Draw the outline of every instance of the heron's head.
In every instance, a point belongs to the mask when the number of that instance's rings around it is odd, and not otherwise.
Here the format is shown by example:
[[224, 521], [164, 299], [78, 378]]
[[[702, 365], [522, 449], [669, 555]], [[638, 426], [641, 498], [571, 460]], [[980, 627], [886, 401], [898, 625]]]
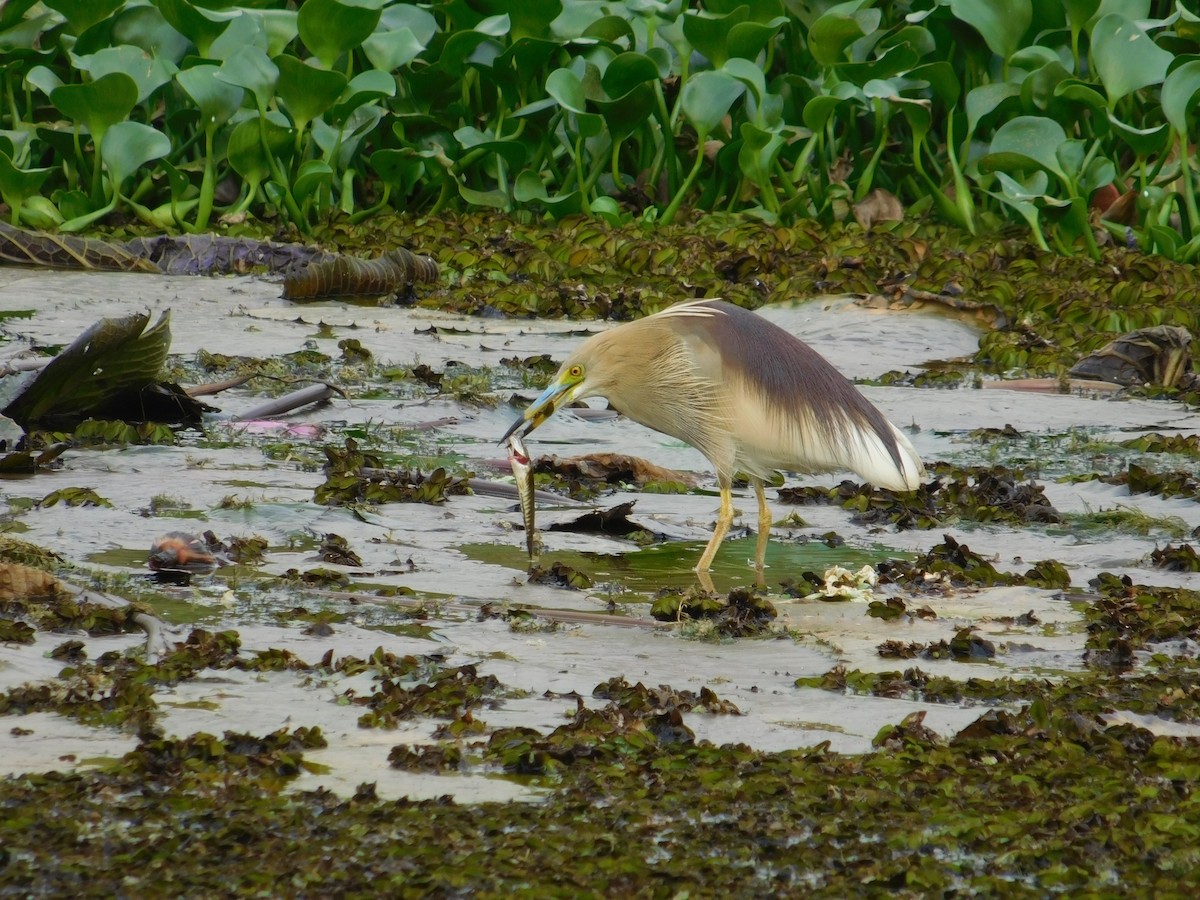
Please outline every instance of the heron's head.
[[592, 355], [585, 344], [565, 362], [547, 387], [509, 428], [501, 439], [501, 443], [527, 423], [522, 435], [526, 436], [537, 428], [560, 408], [578, 398], [594, 393], [594, 379], [588, 379], [592, 366]]
[[501, 443], [528, 422], [522, 434], [527, 435], [538, 427], [559, 409], [575, 400], [596, 396], [607, 398], [612, 407], [642, 423], [661, 429], [662, 406], [658, 394], [671, 393], [691, 387], [680, 380], [681, 366], [668, 364], [677, 361], [682, 343], [672, 330], [671, 321], [652, 316], [594, 335], [580, 345], [561, 367], [547, 387], [506, 432]]

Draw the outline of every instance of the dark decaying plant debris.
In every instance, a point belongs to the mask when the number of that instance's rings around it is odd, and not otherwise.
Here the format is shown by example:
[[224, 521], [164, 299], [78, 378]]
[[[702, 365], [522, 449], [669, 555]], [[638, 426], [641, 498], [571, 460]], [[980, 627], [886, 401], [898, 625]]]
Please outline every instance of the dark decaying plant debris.
[[1185, 327], [1160, 325], [1123, 335], [1079, 360], [1068, 372], [1069, 377], [1101, 380], [1129, 386], [1151, 384], [1171, 388], [1191, 389], [1197, 387], [1197, 378], [1193, 372], [1190, 353], [1191, 333]]
[[145, 422], [196, 423], [208, 407], [188, 396], [179, 386], [160, 382], [170, 345], [170, 315], [167, 311], [152, 326], [146, 313], [138, 313], [119, 319], [102, 319], [89, 328], [42, 369], [2, 411], [25, 429], [70, 429], [89, 418]]
[[883, 561], [876, 567], [880, 582], [901, 584], [912, 590], [939, 592], [950, 586], [987, 586], [1020, 584], [1045, 588], [1064, 588], [1070, 586], [1070, 577], [1063, 564], [1051, 560], [1038, 562], [1023, 575], [999, 571], [990, 561], [948, 535], [943, 535], [943, 542], [912, 561], [896, 560]]
[[386, 469], [381, 455], [360, 450], [356, 441], [348, 437], [343, 448], [325, 446], [327, 480], [316, 488], [314, 498], [317, 503], [332, 505], [359, 503], [412, 502], [441, 503], [450, 495], [469, 493], [466, 479], [452, 477], [441, 467], [426, 475], [413, 471]]
[[845, 480], [833, 488], [811, 486], [779, 489], [778, 498], [781, 502], [799, 504], [836, 504], [853, 511], [852, 522], [869, 525], [889, 524], [901, 529], [917, 528], [922, 529], [938, 528], [959, 520], [1011, 524], [1061, 523], [1063, 518], [1044, 495], [1044, 489], [1031, 479], [1026, 482], [1023, 472], [1001, 466], [963, 468], [935, 462], [930, 468], [935, 477], [911, 492], [897, 493]]
[[584, 590], [593, 586], [593, 582], [590, 576], [577, 568], [568, 565], [560, 561], [554, 561], [548, 566], [543, 566], [537, 562], [531, 565], [528, 573], [530, 582], [576, 590]]
[[375, 259], [368, 260], [339, 255], [313, 261], [302, 268], [291, 271], [284, 277], [283, 298], [294, 302], [351, 297], [386, 297], [396, 295], [418, 284], [437, 282], [439, 273], [437, 264], [429, 257], [416, 255], [403, 248], [396, 248]]
[[1144, 493], [1158, 494], [1166, 498], [1179, 497], [1196, 500], [1200, 500], [1200, 479], [1192, 471], [1157, 472], [1130, 461], [1125, 472], [1112, 475], [1096, 473], [1090, 477], [1107, 483], [1126, 486], [1131, 494]]
[[715, 635], [723, 637], [743, 637], [768, 633], [778, 613], [774, 605], [758, 593], [745, 589], [735, 589], [723, 600], [697, 590], [687, 594], [676, 591], [663, 591], [651, 608], [652, 615], [657, 619], [665, 621], [688, 619], [712, 623]]

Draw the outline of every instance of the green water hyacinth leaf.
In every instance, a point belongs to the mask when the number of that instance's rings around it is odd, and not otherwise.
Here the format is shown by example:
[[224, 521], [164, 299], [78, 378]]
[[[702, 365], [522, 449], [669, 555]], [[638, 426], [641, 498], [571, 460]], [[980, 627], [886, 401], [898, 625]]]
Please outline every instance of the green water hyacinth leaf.
[[292, 56], [286, 54], [275, 58], [274, 62], [279, 74], [276, 91], [298, 130], [303, 131], [311, 121], [328, 110], [341, 97], [347, 86], [347, 79], [339, 72], [314, 67]]
[[200, 111], [202, 127], [212, 127], [226, 122], [239, 110], [245, 92], [242, 88], [216, 77], [220, 67], [206, 63], [183, 70], [176, 75], [176, 81], [184, 92], [190, 97]]
[[[22, 30], [23, 25], [27, 26], [30, 20], [25, 16], [38, 0], [13, 0], [0, 7], [0, 34], [10, 33], [14, 30]], [[39, 28], [53, 14], [48, 13], [34, 17]], [[21, 45], [15, 43], [4, 49], [14, 48]], [[26, 46], [32, 46], [31, 40]]]
[[649, 56], [635, 52], [625, 52], [619, 54], [611, 60], [601, 76], [601, 84], [606, 94], [611, 98], [620, 98], [637, 87], [661, 78], [658, 66]]
[[753, 99], [756, 104], [761, 104], [766, 94], [766, 87], [765, 76], [760, 68], [747, 60], [740, 58], [734, 58], [727, 61], [722, 67], [722, 71], [741, 81], [745, 86], [751, 90]]
[[1104, 16], [1094, 24], [1091, 35], [1091, 61], [1107, 91], [1109, 108], [1113, 110], [1120, 99], [1142, 88], [1161, 83], [1173, 58], [1172, 54], [1158, 47], [1138, 25], [1121, 15], [1110, 14]]
[[478, 150], [486, 154], [494, 153], [503, 159], [510, 168], [516, 169], [524, 165], [529, 153], [524, 145], [514, 140], [497, 139], [492, 135], [482, 132], [473, 126], [466, 126], [455, 131], [454, 136], [464, 150]]
[[382, 12], [376, 32], [394, 32], [408, 29], [423, 47], [428, 46], [440, 29], [436, 18], [428, 10], [416, 5], [396, 3], [386, 7]]
[[644, 124], [653, 114], [656, 108], [656, 95], [650, 84], [644, 83], [635, 86], [625, 94], [613, 100], [597, 100], [593, 101], [602, 116], [614, 142], [623, 141]]
[[996, 176], [1001, 188], [1000, 192], [989, 192], [995, 197], [1000, 200], [1024, 218], [1029, 226], [1038, 245], [1045, 250], [1049, 249], [1041, 230], [1040, 221], [1040, 212], [1042, 206], [1065, 207], [1070, 206], [1070, 201], [1060, 200], [1046, 194], [1049, 184], [1048, 175], [1043, 171], [1035, 171], [1024, 181], [1019, 181], [1003, 172], [997, 172]]
[[861, 9], [864, 3], [854, 0], [830, 8], [813, 23], [808, 35], [808, 47], [815, 60], [823, 66], [830, 66], [846, 62], [845, 50], [857, 40], [878, 30], [882, 20], [882, 12], [877, 9]]
[[582, 195], [577, 191], [572, 191], [566, 194], [550, 197], [542, 180], [537, 173], [529, 169], [525, 169], [515, 178], [513, 190], [514, 198], [521, 203], [538, 203], [544, 206], [549, 213], [557, 219], [567, 215], [576, 215], [582, 210], [583, 204]]
[[244, 89], [253, 95], [260, 114], [265, 114], [266, 106], [274, 95], [279, 76], [279, 69], [267, 56], [263, 49], [252, 47], [224, 61], [216, 75], [217, 78], [230, 84]]
[[822, 94], [814, 97], [807, 102], [802, 110], [802, 119], [806, 127], [815, 132], [823, 130], [839, 105], [843, 102], [843, 98], [828, 94]]
[[956, 107], [962, 92], [962, 87], [958, 77], [951, 65], [943, 60], [918, 66], [909, 71], [907, 77], [914, 81], [922, 81], [926, 82], [936, 98], [942, 102], [948, 107]]
[[324, 117], [331, 125], [337, 126], [346, 121], [353, 112], [359, 108], [380, 99], [394, 97], [397, 90], [396, 80], [390, 73], [379, 70], [371, 70], [361, 73], [350, 80], [340, 99], [328, 110]]
[[575, 73], [568, 69], [561, 68], [551, 72], [546, 81], [545, 88], [547, 93], [563, 108], [577, 113], [586, 113], [586, 97], [582, 81]]
[[747, 6], [740, 6], [724, 15], [714, 15], [692, 10], [685, 11], [682, 22], [683, 34], [693, 47], [708, 59], [718, 69], [730, 57], [729, 42], [734, 28], [745, 22], [749, 15]]
[[304, 44], [321, 62], [325, 68], [332, 69], [341, 55], [358, 46], [371, 35], [380, 19], [383, 0], [358, 0], [354, 2], [340, 2], [336, 0], [308, 0], [299, 8], [298, 23], [299, 35]]
[[[1101, 124], [1100, 120], [1105, 119], [1107, 112], [1107, 102], [1103, 94], [1092, 84], [1072, 78], [1063, 81], [1056, 85], [1054, 91], [1056, 98], [1060, 99], [1066, 103], [1088, 108], [1095, 116], [1094, 122]], [[1099, 133], [1104, 133], [1102, 127]]]
[[1195, 96], [1200, 90], [1200, 60], [1194, 59], [1182, 64], [1171, 71], [1163, 83], [1161, 94], [1161, 104], [1164, 115], [1177, 134], [1184, 135], [1189, 134], [1188, 119], [1189, 112], [1194, 115], [1198, 107], [1195, 101]]
[[403, 67], [415, 60], [426, 48], [426, 44], [421, 41], [409, 27], [386, 31], [377, 31], [365, 39], [362, 44], [362, 49], [373, 66], [377, 69], [390, 72]]
[[1022, 116], [1005, 123], [997, 130], [987, 155], [979, 161], [980, 171], [1004, 171], [1033, 170], [1039, 168], [1056, 175], [1065, 181], [1066, 177], [1058, 160], [1057, 149], [1066, 139], [1065, 130], [1055, 121], [1046, 117]]
[[372, 104], [358, 107], [343, 123], [336, 127], [327, 123], [320, 117], [312, 122], [312, 132], [313, 140], [322, 151], [326, 160], [337, 170], [345, 172], [353, 169], [356, 155], [364, 138], [373, 133], [384, 115], [384, 111], [379, 107]]
[[1101, 4], [1101, 0], [1063, 0], [1062, 5], [1069, 25], [1072, 31], [1077, 32], [1085, 29], [1095, 15]]
[[481, 0], [474, 4], [478, 9], [491, 13], [494, 18], [505, 16], [510, 20], [508, 29], [514, 41], [524, 38], [545, 38], [550, 36], [550, 25], [559, 16], [563, 9], [563, 4], [558, 0], [525, 0], [515, 3], [504, 0]]
[[52, 90], [50, 97], [52, 103], [70, 119], [83, 124], [96, 141], [100, 141], [108, 127], [127, 118], [137, 102], [138, 86], [131, 77], [123, 73], [113, 72], [87, 83], [63, 85]]
[[497, 190], [484, 191], [471, 188], [461, 182], [457, 182], [458, 191], [463, 200], [472, 205], [500, 209], [505, 209], [510, 206], [509, 199], [505, 192]]
[[39, 194], [42, 186], [54, 169], [48, 168], [21, 169], [14, 162], [9, 152], [0, 148], [0, 196], [10, 208], [10, 222], [15, 226], [20, 226], [22, 208], [26, 200]]
[[680, 101], [685, 115], [702, 138], [708, 136], [728, 113], [731, 106], [745, 91], [745, 84], [724, 71], [703, 71], [689, 79], [682, 89]]
[[211, 44], [209, 54], [212, 59], [223, 62], [240, 57], [242, 53], [252, 50], [269, 57], [270, 40], [262, 19], [248, 14], [243, 14], [230, 21], [228, 26]]
[[114, 72], [126, 74], [134, 80], [138, 88], [137, 103], [142, 103], [161, 86], [172, 80], [178, 68], [169, 60], [156, 57], [139, 47], [131, 45], [122, 45], [116, 47], [106, 48], [90, 55], [76, 58], [76, 67], [82, 71], [86, 71], [94, 80]]
[[246, 10], [245, 15], [258, 21], [260, 29], [267, 39], [266, 54], [272, 58], [281, 55], [298, 35], [298, 13], [281, 8], [280, 10]]
[[[248, 182], [251, 193], [270, 173], [270, 166], [261, 140], [258, 120], [250, 119], [238, 124], [230, 134], [227, 150], [227, 157], [232, 168]], [[267, 119], [263, 124], [267, 140], [267, 145], [273, 153], [280, 154], [291, 145], [293, 132]]]
[[1146, 158], [1163, 150], [1167, 145], [1170, 135], [1170, 130], [1167, 123], [1162, 123], [1146, 128], [1138, 128], [1122, 121], [1110, 112], [1106, 110], [1106, 120], [1116, 134], [1129, 145], [1139, 157]]
[[407, 149], [388, 149], [377, 151], [370, 156], [370, 164], [383, 180], [386, 191], [396, 190], [402, 195], [406, 195], [419, 182], [424, 170], [424, 162]]
[[950, 0], [950, 10], [955, 17], [976, 29], [992, 51], [1005, 60], [1012, 56], [1032, 21], [1032, 0]]
[[149, 162], [167, 156], [171, 150], [170, 138], [158, 130], [139, 122], [125, 121], [111, 126], [106, 132], [102, 142], [103, 159], [113, 181], [115, 191], [119, 191], [121, 184], [139, 168]]
[[293, 195], [298, 202], [302, 202], [317, 192], [321, 187], [333, 185], [335, 174], [331, 166], [323, 160], [308, 160], [300, 167], [292, 187]]
[[61, 87], [64, 83], [57, 73], [45, 66], [40, 65], [34, 67], [27, 72], [24, 80], [27, 85], [42, 91], [48, 98], [55, 88]]
[[45, 6], [62, 14], [74, 35], [80, 35], [93, 25], [106, 19], [124, 5], [124, 0], [44, 0]]
[[569, 32], [567, 36], [575, 36], [593, 38], [606, 43], [615, 45], [623, 42], [623, 46], [630, 46], [635, 39], [633, 27], [628, 20], [618, 15], [607, 15], [595, 20], [589, 20], [587, 25], [577, 35]]
[[241, 11], [222, 11], [199, 8], [185, 0], [152, 0], [165, 20], [176, 30], [194, 43], [202, 57], [209, 57], [213, 42], [225, 31], [231, 21], [241, 15]]
[[757, 127], [750, 123], [742, 123], [740, 130], [743, 143], [739, 152], [739, 165], [744, 174], [765, 188], [769, 183], [773, 165], [784, 144], [784, 137], [777, 132], [767, 131]]
[[756, 60], [779, 31], [788, 21], [786, 17], [780, 16], [767, 23], [751, 22], [743, 22], [734, 26], [730, 31], [726, 47], [729, 58], [740, 58], [748, 60]]

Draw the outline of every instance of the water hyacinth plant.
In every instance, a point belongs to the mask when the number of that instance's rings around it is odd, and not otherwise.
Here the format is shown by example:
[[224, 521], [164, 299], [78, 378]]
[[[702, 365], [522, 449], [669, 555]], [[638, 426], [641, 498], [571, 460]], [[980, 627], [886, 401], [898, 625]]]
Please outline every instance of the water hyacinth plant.
[[918, 0], [907, 2], [767, 0], [529, 0], [518, 5], [491, 0], [415, 3], [392, 0], [88, 0], [14, 0], [0, 9], [0, 60], [4, 89], [0, 126], [0, 188], [11, 222], [70, 231], [91, 227], [115, 211], [164, 229], [205, 230], [220, 216], [280, 217], [303, 231], [335, 213], [360, 218], [388, 209], [435, 213], [450, 208], [527, 209], [554, 217], [583, 212], [610, 221], [672, 221], [683, 208], [744, 212], [774, 222], [839, 220], [879, 188], [915, 213], [926, 212], [971, 232], [1017, 221], [1044, 247], [1095, 255], [1106, 236], [1185, 262], [1200, 258], [1195, 136], [1200, 78], [1200, 17], [1179, 0]]

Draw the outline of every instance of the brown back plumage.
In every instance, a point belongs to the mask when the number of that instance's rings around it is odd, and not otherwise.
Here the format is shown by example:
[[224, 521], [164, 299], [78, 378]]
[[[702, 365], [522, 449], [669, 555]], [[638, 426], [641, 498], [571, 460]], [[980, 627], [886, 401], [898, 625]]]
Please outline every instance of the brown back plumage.
[[[809, 345], [763, 317], [722, 300], [708, 300], [685, 305], [690, 310], [711, 309], [715, 315], [678, 315], [673, 325], [677, 331], [696, 333], [716, 348], [729, 374], [743, 378], [756, 387], [781, 416], [804, 420], [811, 419], [831, 436], [847, 438], [850, 423], [872, 430], [883, 443], [897, 468], [903, 471], [903, 460], [890, 423], [875, 406], [865, 399], [855, 386]], [[668, 316], [681, 307], [672, 307], [661, 314]]]

